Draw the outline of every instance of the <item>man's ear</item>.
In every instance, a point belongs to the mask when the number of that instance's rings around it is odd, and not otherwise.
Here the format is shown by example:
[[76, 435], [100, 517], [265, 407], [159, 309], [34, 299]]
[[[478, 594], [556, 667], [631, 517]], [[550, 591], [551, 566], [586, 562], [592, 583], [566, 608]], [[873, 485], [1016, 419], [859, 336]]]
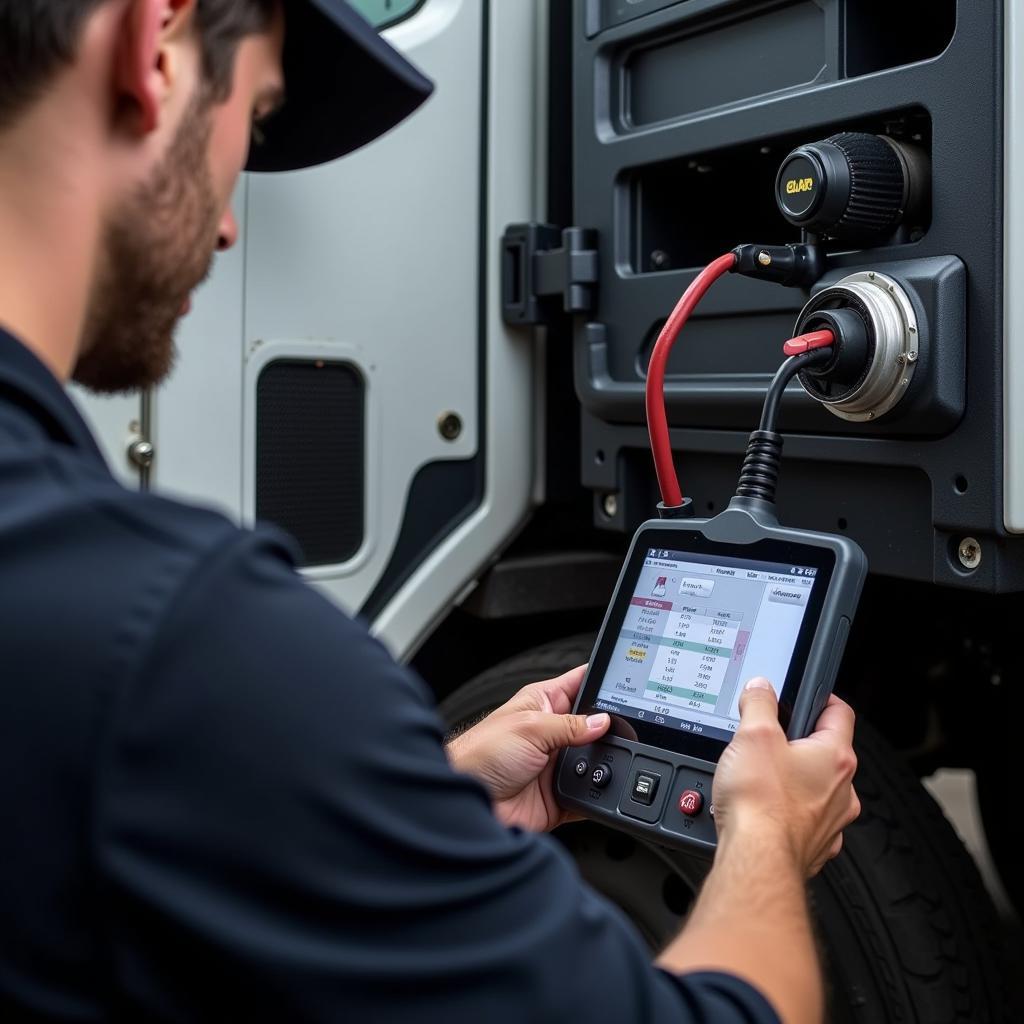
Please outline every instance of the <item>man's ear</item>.
[[161, 104], [173, 84], [174, 70], [173, 62], [169, 60], [166, 45], [169, 38], [177, 35], [193, 11], [196, 0], [130, 0], [125, 10], [119, 29], [116, 64], [116, 86], [121, 97], [132, 104], [137, 113], [136, 130], [141, 134], [148, 134], [157, 128]]

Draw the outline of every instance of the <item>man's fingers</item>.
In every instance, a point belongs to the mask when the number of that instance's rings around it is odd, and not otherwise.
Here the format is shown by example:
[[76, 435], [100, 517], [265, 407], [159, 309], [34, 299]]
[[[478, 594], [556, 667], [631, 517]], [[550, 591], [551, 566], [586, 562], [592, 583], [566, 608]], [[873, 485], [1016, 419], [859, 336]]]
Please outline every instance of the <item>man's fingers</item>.
[[557, 677], [538, 683], [549, 700], [552, 710], [559, 714], [567, 712], [571, 707], [576, 698], [588, 665], [581, 665]]
[[823, 857], [815, 862], [812, 866], [809, 872], [809, 876], [813, 877], [819, 874], [827, 862], [838, 856], [841, 851], [843, 844], [843, 836], [841, 832], [833, 841], [830, 847]]
[[855, 725], [855, 715], [853, 709], [844, 701], [833, 694], [820, 715], [814, 729], [814, 733], [827, 732], [836, 734], [838, 738], [847, 743], [852, 743]]
[[599, 713], [588, 716], [565, 714], [544, 714], [530, 718], [525, 734], [546, 752], [553, 752], [564, 747], [581, 746], [591, 743], [603, 736], [610, 726], [610, 716], [606, 713]]
[[778, 726], [778, 701], [774, 690], [768, 680], [762, 677], [756, 677], [747, 682], [741, 695], [739, 704], [740, 714], [740, 731], [754, 726], [772, 724]]
[[522, 687], [512, 698], [491, 713], [496, 716], [503, 716], [525, 711], [553, 712], [557, 714], [564, 714], [570, 710], [580, 686], [587, 666], [583, 665], [573, 669], [557, 677], [532, 683]]

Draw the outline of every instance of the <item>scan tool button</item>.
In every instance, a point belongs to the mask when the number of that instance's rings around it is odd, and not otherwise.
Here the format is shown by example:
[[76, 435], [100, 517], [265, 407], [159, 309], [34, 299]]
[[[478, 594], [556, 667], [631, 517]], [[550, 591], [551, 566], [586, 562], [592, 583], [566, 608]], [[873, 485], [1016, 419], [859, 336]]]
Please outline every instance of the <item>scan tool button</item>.
[[682, 595], [688, 595], [696, 597], [710, 597], [713, 591], [715, 584], [714, 579], [694, 578], [683, 578], [680, 583], [678, 592]]
[[653, 802], [660, 783], [660, 776], [656, 773], [644, 771], [637, 771], [634, 777], [631, 796], [633, 800], [646, 806], [650, 806]]
[[681, 795], [679, 801], [679, 808], [681, 812], [689, 817], [696, 817], [700, 812], [703, 806], [704, 800], [702, 794], [698, 791], [694, 789], [685, 789]]
[[673, 766], [665, 762], [638, 755], [633, 759], [619, 794], [618, 811], [625, 816], [653, 825], [661, 819], [668, 798], [672, 792]]
[[588, 761], [584, 758], [580, 758], [574, 763], [573, 770], [577, 776], [582, 777], [587, 774], [589, 767]]
[[612, 775], [612, 769], [608, 764], [603, 763], [595, 767], [591, 775], [591, 782], [593, 786], [599, 789], [603, 789], [610, 783]]
[[809, 588], [780, 585], [770, 586], [768, 594], [768, 601], [781, 604], [806, 605], [809, 592]]

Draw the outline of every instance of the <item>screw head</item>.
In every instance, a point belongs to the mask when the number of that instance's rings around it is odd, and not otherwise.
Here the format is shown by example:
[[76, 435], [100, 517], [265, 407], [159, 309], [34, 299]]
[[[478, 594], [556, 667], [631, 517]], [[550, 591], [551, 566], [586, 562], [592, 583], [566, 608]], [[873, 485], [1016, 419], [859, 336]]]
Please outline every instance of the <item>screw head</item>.
[[617, 495], [613, 493], [609, 493], [604, 496], [602, 503], [602, 508], [606, 517], [610, 519], [614, 518], [618, 512], [618, 499]]
[[154, 445], [149, 441], [142, 438], [131, 443], [128, 447], [128, 457], [134, 464], [140, 468], [148, 468], [152, 465], [155, 455], [155, 450]]
[[770, 266], [772, 262], [772, 256], [767, 252], [763, 250], [758, 253], [757, 260], [760, 265], [766, 267]]
[[915, 362], [918, 358], [918, 353], [916, 350], [912, 350], [907, 353], [907, 361], [911, 363]]
[[958, 547], [958, 557], [961, 564], [964, 568], [972, 570], [976, 568], [980, 565], [982, 556], [980, 543], [974, 537], [965, 537], [961, 541]]
[[902, 353], [898, 355], [896, 360], [898, 365], [903, 366], [907, 360], [907, 356]]
[[450, 411], [442, 414], [438, 420], [438, 430], [442, 438], [450, 442], [455, 441], [461, 434], [463, 427], [463, 423], [461, 417], [455, 412]]

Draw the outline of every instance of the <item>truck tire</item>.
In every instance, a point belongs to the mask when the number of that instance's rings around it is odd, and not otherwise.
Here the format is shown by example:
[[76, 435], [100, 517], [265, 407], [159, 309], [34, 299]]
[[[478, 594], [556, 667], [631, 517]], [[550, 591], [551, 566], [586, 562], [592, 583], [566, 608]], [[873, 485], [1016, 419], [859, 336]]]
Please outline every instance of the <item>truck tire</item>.
[[[863, 809], [859, 820], [846, 831], [843, 852], [812, 882], [810, 896], [825, 962], [830, 1022], [866, 1024], [995, 1024], [1018, 1019], [1008, 1007], [999, 921], [975, 865], [941, 810], [900, 758], [866, 722], [859, 721], [856, 740], [859, 766], [855, 782]], [[565, 826], [554, 833], [575, 856], [582, 876], [628, 913], [654, 953], [677, 932], [706, 871], [706, 861], [637, 840], [591, 821]], [[554, 676], [589, 659], [593, 637], [579, 636], [548, 644], [492, 667], [451, 694], [439, 708], [453, 733], [463, 730], [503, 702], [525, 683]]]

